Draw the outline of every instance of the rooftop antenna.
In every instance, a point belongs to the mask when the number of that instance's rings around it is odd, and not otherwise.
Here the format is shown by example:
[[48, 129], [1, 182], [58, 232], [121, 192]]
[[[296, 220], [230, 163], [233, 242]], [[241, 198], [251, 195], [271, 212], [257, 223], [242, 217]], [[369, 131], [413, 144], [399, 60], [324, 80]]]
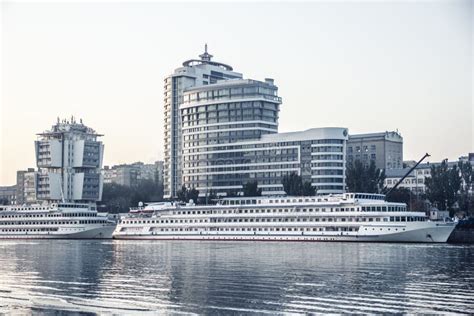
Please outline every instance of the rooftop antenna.
[[202, 54], [198, 56], [200, 57], [202, 61], [211, 61], [212, 55], [208, 53], [207, 44], [206, 42], [205, 45], [205, 52]]

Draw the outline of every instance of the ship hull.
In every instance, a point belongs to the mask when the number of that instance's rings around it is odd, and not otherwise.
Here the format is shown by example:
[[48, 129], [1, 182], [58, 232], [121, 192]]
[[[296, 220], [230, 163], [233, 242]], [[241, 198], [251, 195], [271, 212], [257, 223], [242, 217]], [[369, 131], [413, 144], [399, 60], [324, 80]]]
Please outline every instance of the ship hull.
[[29, 232], [27, 233], [23, 232], [7, 233], [0, 233], [0, 239], [111, 239], [115, 229], [115, 225], [107, 225], [109, 226], [96, 227], [68, 233], [59, 231], [54, 233], [33, 233]]
[[379, 234], [368, 233], [344, 234], [330, 234], [326, 233], [320, 234], [313, 234], [309, 233], [299, 234], [255, 234], [251, 233], [231, 234], [216, 233], [188, 234], [184, 233], [180, 234], [171, 234], [145, 233], [123, 234], [116, 232], [113, 236], [114, 239], [131, 240], [203, 240], [226, 241], [279, 241], [283, 242], [288, 241], [315, 242], [319, 241], [346, 242], [390, 242], [413, 243], [445, 243], [454, 229], [455, 224], [436, 224], [437, 226], [431, 225], [428, 227], [411, 229], [407, 231]]

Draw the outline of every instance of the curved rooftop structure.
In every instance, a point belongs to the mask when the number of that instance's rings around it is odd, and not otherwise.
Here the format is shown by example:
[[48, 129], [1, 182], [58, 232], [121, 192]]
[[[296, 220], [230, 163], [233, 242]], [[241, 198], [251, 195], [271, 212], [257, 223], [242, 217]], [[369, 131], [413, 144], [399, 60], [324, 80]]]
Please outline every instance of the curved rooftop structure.
[[183, 66], [192, 66], [204, 64], [207, 64], [223, 68], [224, 69], [229, 71], [233, 71], [233, 68], [229, 65], [217, 62], [210, 61], [212, 60], [213, 55], [209, 54], [207, 50], [207, 44], [205, 44], [205, 51], [203, 54], [199, 55], [200, 59], [191, 59], [184, 62], [183, 61]]

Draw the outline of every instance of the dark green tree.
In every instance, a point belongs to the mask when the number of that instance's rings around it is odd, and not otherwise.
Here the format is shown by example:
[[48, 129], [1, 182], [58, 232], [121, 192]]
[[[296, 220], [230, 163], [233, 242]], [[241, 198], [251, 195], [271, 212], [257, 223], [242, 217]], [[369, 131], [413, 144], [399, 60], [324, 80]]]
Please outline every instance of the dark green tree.
[[133, 189], [132, 188], [114, 183], [104, 184], [102, 197], [101, 204], [101, 209], [108, 212], [113, 213], [123, 213], [128, 212], [130, 207], [134, 206], [132, 202]]
[[449, 210], [451, 217], [454, 213], [454, 207], [458, 197], [458, 193], [461, 188], [461, 176], [459, 170], [456, 165], [449, 169], [445, 159], [439, 166], [431, 166], [431, 176], [425, 179], [426, 193], [427, 198], [441, 210]]
[[398, 188], [392, 190], [388, 196], [387, 194], [387, 201], [392, 202], [404, 203], [407, 204], [409, 210], [416, 211], [426, 211], [428, 207], [423, 197], [417, 195], [412, 192], [406, 188], [402, 188], [398, 187]]
[[178, 200], [182, 201], [183, 202], [187, 203], [188, 201], [187, 196], [188, 198], [188, 190], [184, 184], [181, 189], [177, 191], [177, 196]]
[[359, 160], [355, 160], [353, 164], [349, 164], [346, 171], [346, 181], [349, 193], [350, 192], [378, 193], [382, 191], [385, 178], [385, 173], [382, 169], [376, 168], [374, 161], [371, 161], [368, 166], [364, 164]]
[[187, 197], [188, 203], [191, 199], [195, 203], [199, 202], [198, 201], [199, 195], [199, 191], [197, 189], [193, 188], [191, 188], [188, 192]]
[[467, 211], [469, 214], [474, 207], [472, 204], [473, 197], [471, 191], [473, 188], [474, 175], [470, 161], [466, 162], [460, 161], [458, 165], [459, 170], [462, 181], [461, 188], [459, 194], [459, 199], [458, 203], [460, 211]]
[[296, 172], [293, 172], [289, 175], [285, 175], [282, 180], [282, 184], [287, 195], [292, 196], [298, 196], [302, 195], [303, 189], [303, 184], [302, 177], [297, 174]]
[[282, 180], [283, 187], [287, 195], [292, 196], [311, 196], [316, 194], [316, 189], [312, 186], [310, 182], [304, 182], [301, 176], [294, 172], [289, 175], [285, 175]]
[[188, 203], [190, 199], [192, 199], [194, 203], [198, 204], [199, 192], [199, 191], [194, 188], [188, 189], [184, 184], [181, 189], [177, 192], [177, 196], [179, 200], [183, 202]]
[[411, 192], [410, 190], [406, 188], [402, 188], [398, 187], [398, 188], [392, 190], [389, 195], [386, 196], [387, 201], [392, 202], [404, 203], [408, 205], [410, 203], [411, 197]]
[[245, 197], [250, 197], [261, 196], [262, 192], [262, 188], [258, 188], [258, 182], [256, 181], [252, 181], [245, 183], [245, 185], [243, 187], [243, 193]]
[[132, 187], [120, 185], [115, 183], [108, 184], [104, 184], [101, 204], [100, 209], [111, 213], [128, 212], [130, 207], [135, 207], [140, 201], [144, 202], [161, 201], [163, 197], [163, 186], [160, 184], [152, 180], [141, 180], [137, 185]]
[[305, 196], [314, 196], [316, 193], [316, 188], [309, 182], [304, 182], [302, 190], [302, 195]]
[[152, 201], [161, 201], [163, 197], [163, 188], [161, 184], [157, 184], [154, 180], [145, 179], [144, 180], [140, 180], [136, 186], [132, 188], [133, 192], [131, 201], [133, 205], [137, 205], [141, 200], [141, 202]]

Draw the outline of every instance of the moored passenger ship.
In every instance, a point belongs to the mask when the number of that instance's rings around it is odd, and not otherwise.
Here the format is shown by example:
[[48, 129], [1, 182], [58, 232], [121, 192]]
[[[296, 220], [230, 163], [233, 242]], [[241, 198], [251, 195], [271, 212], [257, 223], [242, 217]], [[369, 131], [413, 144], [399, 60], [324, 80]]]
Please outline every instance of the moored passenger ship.
[[46, 206], [40, 205], [16, 206], [0, 206], [0, 239], [104, 239], [111, 238], [116, 225], [114, 221], [108, 219], [107, 215], [98, 213], [95, 206], [87, 204], [69, 203], [54, 203]]
[[424, 212], [407, 211], [405, 203], [385, 202], [385, 195], [373, 194], [346, 193], [339, 195], [304, 197], [288, 197], [226, 198], [213, 205], [181, 205], [177, 203], [153, 203], [131, 210], [129, 214], [121, 218], [114, 233], [114, 238], [119, 239], [199, 240], [251, 240], [274, 241], [349, 241], [380, 242], [446, 242], [455, 226], [453, 222], [443, 222], [429, 221]]

